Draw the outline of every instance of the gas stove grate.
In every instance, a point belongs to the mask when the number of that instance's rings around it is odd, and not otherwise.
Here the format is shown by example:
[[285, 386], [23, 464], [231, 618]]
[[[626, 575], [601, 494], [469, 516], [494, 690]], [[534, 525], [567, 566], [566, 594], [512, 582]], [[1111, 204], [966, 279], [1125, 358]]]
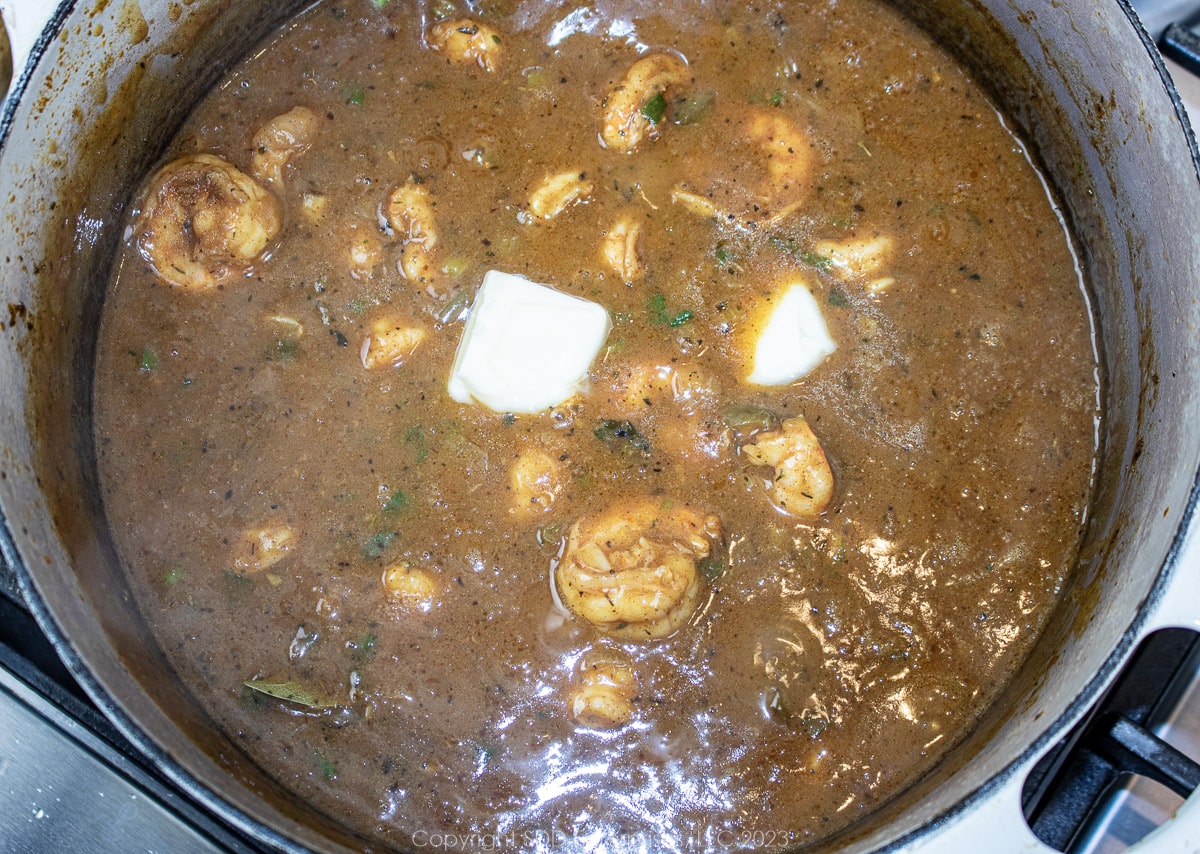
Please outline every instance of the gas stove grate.
[[[1168, 802], [1167, 815], [1200, 785], [1200, 765], [1161, 736], [1164, 723], [1196, 679], [1200, 661], [1200, 635], [1184, 629], [1166, 629], [1149, 636], [1138, 649], [1107, 694], [1077, 727], [1039, 762], [1027, 778], [1023, 793], [1024, 814], [1035, 835], [1050, 847], [1069, 853], [1110, 848], [1097, 842], [1111, 818], [1114, 795], [1138, 779], [1154, 781], [1174, 793], [1158, 800]], [[1154, 825], [1145, 822], [1140, 832], [1154, 830]], [[1129, 845], [1137, 839], [1123, 838], [1121, 842]]]

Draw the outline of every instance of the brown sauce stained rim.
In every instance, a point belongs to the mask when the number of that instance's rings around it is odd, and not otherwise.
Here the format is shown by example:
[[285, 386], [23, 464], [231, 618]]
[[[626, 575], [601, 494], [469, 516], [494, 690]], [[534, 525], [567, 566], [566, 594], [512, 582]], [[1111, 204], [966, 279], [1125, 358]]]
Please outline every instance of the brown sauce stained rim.
[[[0, 513], [0, 554], [14, 570], [22, 593], [34, 617], [73, 676], [124, 737], [171, 780], [187, 796], [261, 842], [282, 850], [301, 854], [308, 850], [260, 821], [237, 809], [195, 778], [189, 770], [166, 753], [110, 696], [104, 684], [87, 668], [33, 584], [33, 575], [20, 555], [8, 519]], [[1188, 501], [1163, 564], [1142, 608], [1098, 671], [1060, 716], [1051, 721], [1033, 743], [990, 779], [935, 818], [884, 845], [878, 851], [894, 851], [947, 828], [1006, 785], [1018, 770], [1064, 735], [1070, 724], [1090, 706], [1130, 653], [1150, 614], [1159, 606], [1178, 564], [1186, 529], [1200, 505], [1200, 470], [1194, 473]], [[59, 6], [31, 50], [29, 59], [9, 94], [0, 118], [0, 159], [6, 151], [19, 103], [27, 92], [35, 68], [44, 57], [78, 3], [70, 0]], [[1140, 24], [1129, 0], [1114, 0], [1134, 29], [1158, 75], [1184, 131], [1194, 170], [1200, 179], [1200, 151], [1180, 96], [1157, 49]]]

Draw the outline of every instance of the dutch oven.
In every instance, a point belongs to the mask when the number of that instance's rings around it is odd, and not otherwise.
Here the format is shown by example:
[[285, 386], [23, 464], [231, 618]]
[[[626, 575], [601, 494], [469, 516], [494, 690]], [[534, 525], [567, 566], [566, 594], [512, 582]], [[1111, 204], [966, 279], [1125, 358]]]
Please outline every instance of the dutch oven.
[[[1088, 710], [1142, 638], [1162, 626], [1200, 627], [1200, 547], [1195, 516], [1200, 453], [1200, 192], [1195, 142], [1157, 51], [1124, 0], [897, 0], [901, 7], [951, 49], [994, 96], [1039, 157], [1075, 237], [1097, 321], [1105, 394], [1097, 488], [1074, 576], [1028, 661], [971, 733], [921, 781], [832, 841], [848, 849], [1030, 850], [1040, 847], [1021, 818], [1020, 787], [1030, 767]], [[17, 72], [0, 124], [0, 257], [4, 261], [0, 318], [0, 550], [15, 568], [34, 614], [84, 688], [124, 734], [188, 794], [268, 846], [294, 850], [363, 848], [336, 820], [295, 801], [218, 731], [165, 663], [132, 599], [105, 525], [92, 447], [92, 367], [104, 290], [131, 195], [196, 101], [274, 28], [309, 2], [121, 0], [0, 1], [13, 38]], [[1193, 850], [1200, 844], [1200, 801], [1194, 799], [1145, 843], [1156, 851]]]

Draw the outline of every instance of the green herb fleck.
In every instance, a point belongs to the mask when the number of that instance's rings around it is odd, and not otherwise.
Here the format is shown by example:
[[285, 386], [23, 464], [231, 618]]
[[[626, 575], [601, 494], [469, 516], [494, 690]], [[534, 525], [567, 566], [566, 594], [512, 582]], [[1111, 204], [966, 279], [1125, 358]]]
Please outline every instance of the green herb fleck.
[[658, 124], [663, 119], [667, 105], [666, 99], [661, 91], [659, 91], [641, 107], [641, 114], [653, 124]]
[[437, 0], [431, 5], [430, 13], [435, 21], [441, 21], [457, 14], [457, 11], [453, 3], [448, 0]]
[[693, 317], [693, 311], [685, 310], [673, 315], [668, 311], [664, 295], [657, 292], [649, 297], [646, 304], [646, 311], [652, 323], [677, 327], [685, 323]]
[[768, 243], [778, 250], [795, 257], [802, 263], [815, 268], [820, 272], [827, 272], [833, 267], [833, 260], [829, 257], [818, 254], [804, 248], [794, 239], [775, 235], [768, 238]]
[[722, 241], [717, 244], [714, 250], [714, 257], [719, 267], [728, 269], [732, 272], [740, 267], [739, 259], [726, 242]]
[[194, 381], [192, 377], [188, 376], [182, 380], [181, 385], [184, 387], [189, 387], [193, 385]]
[[173, 587], [183, 580], [184, 574], [182, 570], [176, 567], [170, 569], [165, 572], [162, 579], [165, 586], [169, 587]]
[[835, 287], [829, 292], [827, 300], [829, 304], [836, 307], [845, 307], [850, 304], [848, 296], [844, 290], [840, 287]]
[[802, 263], [813, 267], [822, 272], [827, 272], [833, 267], [833, 261], [831, 258], [808, 251], [800, 254], [799, 258]]
[[502, 415], [501, 421], [504, 426], [511, 426], [516, 423], [516, 418], [515, 413], [507, 412]]
[[783, 100], [783, 92], [780, 90], [776, 90], [768, 97], [768, 102], [773, 106], [780, 106]]
[[336, 767], [329, 759], [319, 752], [314, 751], [313, 756], [317, 767], [323, 778], [328, 782], [334, 781], [337, 777]]
[[499, 36], [494, 34], [491, 36], [493, 43], [497, 45], [501, 44], [501, 40]]
[[371, 537], [364, 545], [361, 550], [363, 556], [370, 559], [380, 558], [399, 535], [395, 532], [390, 531], [388, 532], [380, 532]]
[[723, 419], [726, 426], [731, 430], [738, 441], [742, 441], [757, 432], [777, 429], [780, 424], [780, 419], [776, 414], [765, 408], [752, 404], [741, 404], [730, 407], [724, 414]]
[[226, 581], [235, 587], [240, 588], [254, 584], [252, 579], [244, 573], [235, 572], [234, 570], [225, 569], [223, 575]]
[[140, 354], [138, 363], [140, 372], [151, 372], [157, 370], [159, 366], [159, 362], [158, 358], [154, 352], [148, 348], [144, 348]]
[[351, 105], [360, 106], [364, 104], [366, 96], [365, 90], [361, 88], [357, 88], [352, 91], [347, 99], [347, 103]]
[[471, 302], [471, 294], [466, 288], [455, 288], [445, 303], [432, 309], [433, 316], [439, 323], [446, 324], [462, 320], [468, 312]]
[[371, 0], [377, 8], [382, 9], [388, 4], [388, 0]]
[[366, 631], [357, 642], [352, 642], [348, 644], [352, 651], [352, 659], [357, 663], [362, 663], [368, 659], [373, 657], [377, 654], [378, 638], [377, 634], [371, 631]]
[[599, 422], [593, 432], [595, 436], [611, 450], [635, 456], [648, 456], [651, 452], [651, 445], [648, 439], [639, 432], [629, 420], [604, 419]]
[[409, 502], [406, 494], [403, 491], [395, 490], [383, 505], [384, 512], [400, 512], [407, 508]]
[[686, 97], [677, 99], [673, 105], [672, 114], [672, 121], [677, 125], [687, 125], [694, 124], [702, 120], [714, 103], [716, 95], [712, 90], [702, 90]]
[[714, 554], [698, 562], [697, 567], [704, 578], [711, 582], [716, 580], [725, 574], [727, 568], [724, 556]]
[[273, 354], [273, 358], [278, 361], [286, 361], [294, 358], [297, 351], [297, 343], [295, 339], [289, 337], [277, 340]]
[[414, 451], [415, 462], [420, 463], [424, 462], [428, 457], [428, 447], [424, 427], [418, 424], [408, 428], [405, 434], [404, 440]]

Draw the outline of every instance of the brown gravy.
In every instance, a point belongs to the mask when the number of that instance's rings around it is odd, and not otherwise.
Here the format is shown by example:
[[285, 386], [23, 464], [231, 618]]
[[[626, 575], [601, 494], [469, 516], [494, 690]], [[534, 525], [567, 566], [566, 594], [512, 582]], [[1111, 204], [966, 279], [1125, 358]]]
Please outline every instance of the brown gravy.
[[[278, 202], [281, 228], [246, 272], [201, 289], [169, 284], [148, 265], [134, 228], [107, 295], [96, 375], [97, 441], [107, 514], [143, 607], [174, 667], [232, 738], [285, 785], [382, 845], [425, 846], [454, 833], [547, 850], [618, 840], [656, 850], [796, 845], [828, 838], [908, 785], [969, 730], [1035, 640], [1071, 569], [1090, 491], [1099, 403], [1089, 310], [1068, 239], [1026, 151], [967, 75], [920, 31], [872, 0], [801, 3], [608, 2], [574, 8], [502, 0], [472, 4], [350, 1], [311, 8], [200, 104], [167, 158], [207, 152], [251, 173], [261, 126], [301, 105], [316, 119], [307, 146], [261, 183]], [[572, 523], [636, 497], [719, 516], [712, 556], [700, 562], [700, 600], [681, 628], [658, 642], [616, 638], [556, 605], [552, 575]], [[445, 391], [467, 307], [489, 269], [513, 273], [604, 305], [614, 325], [581, 393], [548, 413], [508, 415], [452, 400]], [[745, 336], [756, 302], [791, 280], [807, 284], [838, 348], [798, 382], [768, 388], [745, 382]], [[771, 472], [746, 458], [746, 441], [802, 414], [830, 461], [836, 489], [830, 505], [808, 519], [784, 514], [771, 502]], [[601, 143], [602, 116], [621, 81], [643, 54], [686, 60], [686, 79], [637, 102], [650, 134], [629, 153]], [[594, 656], [615, 655], [631, 680], [627, 720], [608, 727], [574, 715], [571, 698]], [[422, 188], [438, 233], [432, 249], [388, 219], [388, 198], [404, 185]], [[425, 333], [393, 366], [365, 368], [363, 343], [381, 318]], [[557, 464], [550, 497], [532, 510], [514, 496], [513, 465], [534, 448]], [[585, 176], [591, 190], [549, 219], [534, 215], [530, 196], [564, 169]], [[487, 38], [466, 63], [430, 42], [437, 21], [482, 23]], [[601, 245], [622, 217], [640, 225], [634, 270], [613, 266]], [[843, 269], [824, 247], [886, 237], [880, 268]], [[243, 535], [268, 525], [292, 533], [276, 564], [247, 553]], [[796, 152], [771, 146], [793, 131], [807, 148], [804, 178], [784, 174]], [[407, 599], [380, 583], [390, 567], [414, 573]]]

